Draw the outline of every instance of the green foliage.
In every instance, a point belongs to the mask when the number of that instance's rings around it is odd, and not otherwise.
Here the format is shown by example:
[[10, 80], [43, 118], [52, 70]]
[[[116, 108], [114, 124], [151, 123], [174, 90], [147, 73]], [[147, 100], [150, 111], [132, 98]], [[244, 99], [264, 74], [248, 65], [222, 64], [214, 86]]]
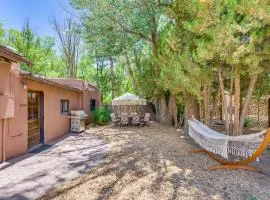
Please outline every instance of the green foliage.
[[249, 117], [245, 117], [244, 122], [244, 127], [247, 128], [251, 127], [253, 123], [253, 119]]
[[[225, 90], [229, 90], [228, 80], [233, 76], [233, 70], [240, 67], [241, 79], [241, 96], [246, 95], [250, 74], [259, 74], [258, 83], [255, 88], [255, 93], [258, 98], [269, 91], [269, 14], [269, 6], [266, 0], [257, 1], [221, 0], [206, 1], [194, 0], [187, 1], [151, 0], [128, 1], [114, 0], [70, 0], [71, 5], [76, 9], [81, 18], [83, 26], [79, 32], [84, 40], [84, 46], [81, 50], [77, 70], [77, 77], [96, 84], [101, 90], [103, 102], [110, 103], [113, 97], [113, 93], [118, 96], [126, 92], [132, 92], [153, 99], [165, 93], [176, 95], [178, 104], [184, 104], [187, 96], [192, 95], [200, 99], [202, 86], [212, 83], [217, 83], [216, 71], [222, 64], [225, 80]], [[4, 37], [4, 42], [16, 49], [35, 65], [30, 69], [25, 66], [22, 68], [37, 74], [55, 77], [66, 77], [69, 72], [62, 56], [58, 56], [54, 50], [54, 39], [49, 37], [40, 37], [36, 35], [27, 21], [22, 31], [11, 29], [5, 32], [0, 23], [0, 43]], [[216, 90], [216, 85], [210, 90]], [[114, 62], [111, 66], [109, 61]]]
[[15, 29], [9, 29], [7, 33], [6, 39], [6, 43], [7, 45], [12, 47], [18, 51], [20, 53], [28, 60], [32, 62], [33, 66], [34, 67], [30, 67], [23, 65], [22, 64], [22, 69], [29, 71], [35, 74], [46, 75], [46, 73], [50, 71], [50, 67], [52, 67], [48, 64], [54, 61], [55, 55], [55, 51], [53, 50], [54, 44], [54, 39], [50, 37], [46, 36], [42, 38], [34, 34], [34, 32], [30, 25], [29, 21], [26, 21], [26, 22], [21, 32]]
[[81, 53], [81, 54], [78, 65], [77, 74], [77, 78], [84, 80], [88, 82], [93, 83], [95, 82], [95, 75], [96, 71], [94, 67], [94, 60], [90, 54], [85, 50]]
[[99, 125], [104, 125], [108, 123], [110, 119], [110, 113], [111, 113], [109, 109], [106, 107], [104, 106], [100, 108], [95, 110], [95, 111], [92, 112], [93, 118], [95, 123]]
[[[21, 31], [16, 29], [10, 29], [6, 31], [2, 28], [2, 24], [0, 24], [0, 44], [3, 44], [13, 48], [19, 53], [23, 55], [28, 60], [33, 63], [33, 67], [29, 67], [21, 63], [21, 68], [34, 74], [42, 75], [46, 77], [68, 77], [69, 72], [64, 58], [62, 55], [58, 55], [54, 49], [55, 47], [54, 38], [46, 36], [42, 37], [37, 36], [32, 28], [31, 28], [29, 20], [27, 20]], [[88, 57], [86, 52], [83, 53], [79, 60], [78, 69], [78, 78], [85, 80], [85, 81], [94, 82], [94, 76], [93, 59], [90, 57]]]
[[3, 25], [0, 21], [0, 44], [4, 44], [5, 31], [3, 27]]
[[[177, 95], [178, 103], [183, 105], [186, 96], [193, 95], [200, 98], [202, 86], [217, 81], [215, 70], [223, 63], [225, 79], [231, 78], [231, 72], [237, 64], [241, 69], [242, 94], [246, 93], [249, 76], [255, 73], [260, 73], [264, 70], [269, 62], [269, 46], [266, 41], [269, 36], [269, 6], [265, 0], [258, 2], [254, 0], [249, 1], [229, 0], [224, 1], [220, 0], [206, 1], [193, 0], [189, 1], [169, 1], [141, 0], [137, 1], [103, 0], [71, 0], [72, 4], [82, 16], [84, 27], [83, 36], [90, 53], [95, 60], [96, 65], [94, 78], [103, 93], [104, 101], [110, 103], [113, 85], [115, 89], [115, 93], [119, 95], [127, 91], [133, 91], [150, 99], [157, 97], [166, 92]], [[111, 56], [115, 61], [114, 70], [110, 71], [107, 63]], [[268, 92], [267, 85], [257, 90], [259, 94]], [[130, 65], [123, 58], [125, 54], [129, 55]], [[225, 83], [226, 91], [229, 85]]]

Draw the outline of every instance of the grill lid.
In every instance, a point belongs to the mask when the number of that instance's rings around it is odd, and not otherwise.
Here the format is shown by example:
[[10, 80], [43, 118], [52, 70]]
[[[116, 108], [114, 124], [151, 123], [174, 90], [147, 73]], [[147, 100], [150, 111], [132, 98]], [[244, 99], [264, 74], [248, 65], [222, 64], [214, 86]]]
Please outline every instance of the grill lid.
[[71, 110], [71, 117], [74, 118], [72, 117], [77, 118], [78, 118], [78, 117], [82, 119], [86, 118], [88, 115], [82, 110]]

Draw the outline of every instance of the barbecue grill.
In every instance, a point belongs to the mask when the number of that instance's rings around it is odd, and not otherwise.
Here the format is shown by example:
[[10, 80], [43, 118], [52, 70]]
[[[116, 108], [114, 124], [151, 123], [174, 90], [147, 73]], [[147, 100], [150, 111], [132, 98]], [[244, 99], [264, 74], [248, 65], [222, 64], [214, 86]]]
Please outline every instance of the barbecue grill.
[[71, 113], [71, 117], [70, 115], [71, 121], [71, 132], [79, 133], [83, 131], [85, 131], [85, 119], [86, 119], [88, 115], [82, 110], [72, 110]]

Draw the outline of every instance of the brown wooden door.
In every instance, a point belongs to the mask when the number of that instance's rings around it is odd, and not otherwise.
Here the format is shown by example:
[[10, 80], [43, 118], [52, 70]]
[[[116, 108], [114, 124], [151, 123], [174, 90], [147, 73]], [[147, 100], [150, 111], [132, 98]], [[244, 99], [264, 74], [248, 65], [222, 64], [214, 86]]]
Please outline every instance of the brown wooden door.
[[28, 93], [28, 148], [31, 148], [39, 144], [40, 144], [40, 95], [38, 92], [30, 91]]

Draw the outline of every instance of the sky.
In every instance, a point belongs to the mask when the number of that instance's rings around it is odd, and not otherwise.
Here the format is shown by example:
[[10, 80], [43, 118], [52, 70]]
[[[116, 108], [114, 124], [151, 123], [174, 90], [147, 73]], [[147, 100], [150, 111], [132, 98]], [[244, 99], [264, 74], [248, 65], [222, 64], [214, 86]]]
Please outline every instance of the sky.
[[55, 33], [49, 23], [49, 18], [55, 15], [57, 19], [63, 19], [69, 15], [63, 8], [70, 10], [70, 7], [67, 0], [0, 0], [1, 9], [0, 16], [0, 21], [3, 25], [6, 30], [10, 28], [15, 28], [21, 30], [23, 25], [28, 17], [31, 25], [33, 27], [36, 34], [40, 36], [52, 36], [57, 38]]

